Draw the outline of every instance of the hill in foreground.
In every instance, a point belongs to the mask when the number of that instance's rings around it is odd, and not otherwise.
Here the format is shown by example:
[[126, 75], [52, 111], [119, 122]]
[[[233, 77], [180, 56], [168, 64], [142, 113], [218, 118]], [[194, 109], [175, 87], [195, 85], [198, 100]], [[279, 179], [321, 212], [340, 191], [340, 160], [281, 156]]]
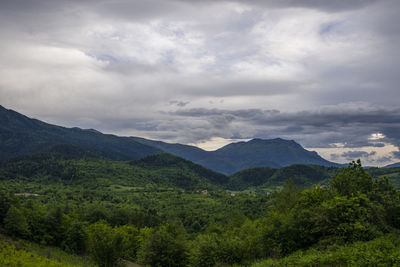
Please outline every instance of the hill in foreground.
[[227, 183], [229, 178], [225, 175], [214, 172], [184, 159], [168, 154], [153, 155], [129, 162], [113, 161], [102, 158], [94, 157], [90, 152], [86, 158], [75, 157], [71, 150], [80, 152], [74, 148], [69, 148], [66, 155], [59, 152], [42, 152], [37, 154], [22, 156], [13, 159], [0, 162], [0, 180], [13, 180], [17, 182], [27, 181], [40, 182], [45, 184], [52, 183], [63, 183], [84, 185], [95, 188], [99, 185], [106, 186], [119, 185], [131, 187], [147, 187], [152, 186], [160, 188], [173, 187], [188, 190], [194, 189], [217, 188]]

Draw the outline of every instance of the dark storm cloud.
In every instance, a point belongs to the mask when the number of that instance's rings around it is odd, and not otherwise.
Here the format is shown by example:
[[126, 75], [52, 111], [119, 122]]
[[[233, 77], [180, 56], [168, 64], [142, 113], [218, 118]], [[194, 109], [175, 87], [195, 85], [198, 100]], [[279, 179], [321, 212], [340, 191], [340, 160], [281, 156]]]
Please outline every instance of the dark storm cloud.
[[244, 119], [252, 121], [256, 124], [271, 123], [278, 125], [289, 125], [293, 124], [303, 126], [323, 127], [340, 126], [342, 127], [350, 125], [364, 124], [366, 125], [370, 123], [380, 125], [400, 125], [400, 109], [385, 109], [381, 108], [368, 110], [364, 109], [347, 110], [340, 106], [332, 107], [318, 111], [302, 111], [294, 113], [283, 113], [277, 110], [246, 109], [240, 110], [204, 109], [206, 108], [188, 109], [182, 109], [169, 113], [181, 116], [199, 117], [218, 116], [222, 116], [231, 115], [239, 119]]
[[368, 157], [376, 155], [376, 151], [369, 152], [363, 151], [349, 151], [342, 153], [342, 155], [340, 155], [348, 160], [352, 160], [361, 158]]
[[[263, 110], [257, 109], [235, 110], [206, 109], [202, 108], [196, 109], [181, 109], [174, 112], [170, 112], [170, 114], [185, 117], [192, 117], [201, 118], [211, 121], [218, 121], [222, 124], [232, 126], [245, 124], [249, 127], [252, 127], [257, 134], [257, 136], [262, 138], [271, 137], [271, 134], [278, 136], [296, 136], [304, 141], [307, 146], [312, 147], [328, 147], [333, 143], [345, 142], [347, 148], [367, 146], [382, 147], [382, 141], [385, 140], [397, 145], [400, 138], [400, 109], [385, 109], [381, 108], [361, 109], [349, 109], [338, 106], [316, 111], [303, 111], [291, 113], [283, 112], [276, 110]], [[376, 133], [382, 133], [385, 137], [377, 142], [376, 140], [371, 140], [370, 136]], [[394, 135], [394, 129], [398, 129]], [[261, 131], [265, 129], [264, 133]]]
[[383, 163], [390, 162], [392, 159], [392, 157], [388, 156], [383, 156], [385, 157], [380, 157], [374, 161], [378, 162], [376, 163]]
[[[336, 12], [361, 8], [370, 4], [377, 1], [375, 0], [338, 0], [332, 1], [310, 0], [233, 0], [232, 2], [255, 5], [263, 7], [276, 8], [290, 8], [294, 7], [299, 8], [309, 8], [321, 10], [328, 12]], [[212, 0], [191, 0], [189, 1], [185, 0], [181, 0], [182, 2], [203, 3], [228, 2], [225, 0], [218, 1]]]
[[398, 151], [393, 151], [392, 154], [394, 158], [399, 159], [400, 159], [400, 152]]
[[171, 105], [175, 105], [179, 107], [184, 107], [190, 103], [189, 101], [185, 101], [171, 100], [173, 101], [169, 101], [170, 106]]
[[333, 153], [334, 154], [330, 154], [330, 159], [333, 161], [337, 161], [339, 159], [340, 155]]
[[[331, 1], [309, 0], [204, 0], [117, 0], [56, 0], [1, 0], [0, 5], [0, 61], [0, 104], [32, 116], [57, 124], [97, 129], [122, 135], [135, 135], [177, 142], [194, 143], [216, 137], [237, 139], [282, 137], [295, 140], [308, 147], [334, 148], [342, 146], [353, 151], [364, 151], [361, 147], [368, 146], [376, 148], [378, 154], [367, 157], [376, 159], [388, 143], [400, 147], [399, 71], [400, 21], [400, 3], [396, 0], [341, 0]], [[333, 158], [343, 158], [342, 151], [329, 151]], [[389, 153], [383, 160], [392, 160], [399, 152]]]

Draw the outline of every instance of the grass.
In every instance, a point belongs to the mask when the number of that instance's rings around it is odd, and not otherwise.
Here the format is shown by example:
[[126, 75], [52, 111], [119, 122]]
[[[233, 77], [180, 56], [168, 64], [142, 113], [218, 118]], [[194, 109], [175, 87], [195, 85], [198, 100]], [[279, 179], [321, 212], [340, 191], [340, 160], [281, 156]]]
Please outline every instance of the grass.
[[37, 244], [22, 240], [14, 240], [2, 235], [0, 235], [0, 266], [9, 266], [34, 267], [39, 266], [62, 267], [66, 266], [87, 267], [96, 266], [91, 260], [91, 259], [87, 257], [69, 254], [57, 248], [45, 246], [41, 246]]
[[358, 242], [348, 245], [338, 247], [334, 247], [323, 250], [312, 248], [305, 251], [298, 251], [284, 258], [278, 259], [269, 259], [256, 263], [251, 267], [284, 266], [400, 266], [400, 239], [398, 234], [392, 234], [366, 242]]

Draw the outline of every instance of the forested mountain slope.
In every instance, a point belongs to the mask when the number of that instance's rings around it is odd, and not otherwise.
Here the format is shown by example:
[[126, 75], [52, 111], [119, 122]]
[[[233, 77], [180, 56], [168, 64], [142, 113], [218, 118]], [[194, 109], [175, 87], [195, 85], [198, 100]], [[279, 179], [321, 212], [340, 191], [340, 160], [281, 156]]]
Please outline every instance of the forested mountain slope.
[[[74, 185], [84, 185], [88, 187], [97, 188], [100, 184], [103, 186], [119, 186], [138, 187], [173, 188], [189, 190], [194, 190], [219, 188], [227, 183], [229, 178], [225, 175], [214, 172], [184, 159], [168, 154], [153, 155], [129, 162], [113, 161], [97, 157], [90, 153], [85, 155], [80, 150], [72, 147], [69, 150], [63, 149], [69, 153], [49, 151], [31, 155], [21, 156], [17, 158], [6, 160], [0, 162], [0, 181], [13, 180], [16, 182], [39, 182], [45, 184], [51, 184], [58, 183]], [[79, 152], [75, 155], [73, 152]]]
[[74, 145], [102, 157], [114, 160], [130, 160], [166, 152], [194, 162], [214, 171], [226, 174], [231, 174], [243, 169], [255, 167], [263, 167], [278, 168], [295, 164], [310, 164], [326, 166], [340, 166], [322, 158], [315, 152], [308, 151], [292, 140], [286, 140], [278, 138], [269, 140], [255, 139], [245, 142], [232, 143], [214, 151], [205, 151], [197, 147], [180, 144], [173, 144], [136, 137], [119, 137], [114, 135], [104, 134], [92, 129], [86, 130], [78, 128], [67, 128], [50, 124], [34, 119], [29, 118], [12, 110], [8, 110], [0, 105], [0, 159], [8, 158], [43, 151], [57, 145]]
[[79, 146], [87, 150], [92, 150], [101, 155], [107, 158], [118, 160], [126, 160], [138, 158], [162, 152], [160, 150], [134, 141], [129, 138], [112, 135], [103, 134], [94, 130], [85, 130], [78, 128], [69, 128], [48, 124], [39, 120], [29, 118], [12, 110], [8, 110], [0, 105], [0, 159], [10, 158], [15, 156], [33, 153], [41, 151], [55, 145], [64, 144]]
[[278, 168], [295, 164], [311, 164], [325, 166], [339, 166], [341, 165], [326, 160], [319, 156], [316, 152], [312, 152], [304, 149], [301, 145], [292, 140], [286, 140], [279, 138], [267, 140], [259, 139], [255, 139], [245, 142], [231, 143], [215, 151], [205, 151], [196, 147], [178, 144], [171, 144], [159, 141], [154, 141], [141, 138], [132, 138], [136, 141], [156, 147], [166, 152], [185, 158], [215, 171], [227, 174], [231, 174], [244, 169], [256, 167], [261, 167]]

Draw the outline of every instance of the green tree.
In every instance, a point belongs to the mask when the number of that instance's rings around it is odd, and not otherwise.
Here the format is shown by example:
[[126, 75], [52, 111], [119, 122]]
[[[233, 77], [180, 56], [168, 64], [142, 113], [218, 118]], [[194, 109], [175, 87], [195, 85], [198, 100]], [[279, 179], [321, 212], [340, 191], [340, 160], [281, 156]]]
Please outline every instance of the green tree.
[[161, 227], [158, 231], [148, 233], [141, 246], [138, 252], [138, 260], [140, 263], [152, 266], [186, 266], [188, 262], [188, 256], [185, 237], [183, 233], [184, 229], [183, 228], [171, 225], [166, 225]]
[[218, 248], [217, 233], [211, 233], [207, 234], [200, 235], [191, 243], [190, 262], [192, 266], [215, 266], [218, 260]]
[[7, 190], [0, 189], [0, 223], [2, 223], [6, 214], [11, 206], [12, 205], [17, 203], [16, 199], [11, 192], [5, 191]]
[[368, 175], [366, 171], [362, 168], [361, 161], [357, 159], [357, 162], [351, 162], [347, 168], [345, 168], [338, 174], [332, 180], [330, 184], [334, 192], [338, 194], [338, 195], [350, 197], [360, 192], [366, 194], [372, 191], [373, 186], [373, 182], [372, 177]]
[[11, 206], [8, 210], [4, 219], [4, 227], [7, 233], [12, 236], [16, 236], [26, 238], [28, 237], [30, 233], [28, 224], [25, 217], [21, 211], [16, 207], [15, 206]]
[[117, 266], [121, 265], [121, 258], [123, 254], [123, 237], [120, 232], [115, 231], [112, 227], [107, 224], [103, 222], [98, 222], [89, 226], [88, 231], [88, 249], [90, 254], [98, 265], [102, 267], [110, 267]]
[[119, 234], [123, 237], [122, 244], [123, 249], [123, 253], [122, 257], [127, 260], [136, 261], [136, 257], [139, 246], [140, 245], [139, 240], [139, 231], [136, 227], [129, 225], [125, 225], [120, 227], [114, 228], [114, 231]]
[[86, 241], [88, 237], [88, 235], [85, 228], [85, 224], [81, 222], [77, 221], [73, 221], [66, 231], [64, 235], [64, 240], [62, 246], [65, 250], [75, 253], [80, 254], [84, 253], [86, 248]]

